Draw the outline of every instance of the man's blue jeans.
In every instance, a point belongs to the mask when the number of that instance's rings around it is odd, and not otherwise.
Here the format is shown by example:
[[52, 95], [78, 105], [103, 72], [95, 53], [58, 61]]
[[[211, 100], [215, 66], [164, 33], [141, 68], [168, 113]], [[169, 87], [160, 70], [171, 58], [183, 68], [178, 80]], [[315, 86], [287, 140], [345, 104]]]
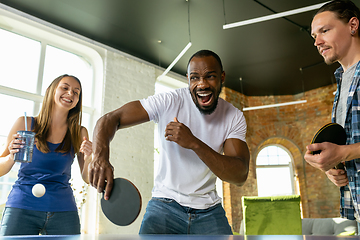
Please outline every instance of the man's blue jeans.
[[165, 198], [152, 198], [147, 205], [146, 212], [143, 219], [139, 234], [191, 234], [214, 235], [232, 235], [232, 230], [225, 215], [226, 214], [220, 203], [207, 209], [195, 209], [182, 206], [174, 200]]
[[5, 208], [1, 224], [0, 232], [0, 236], [17, 235], [39, 235], [39, 233], [43, 235], [67, 235], [80, 234], [80, 223], [78, 213], [77, 211], [57, 212], [47, 212], [28, 210], [16, 208]]

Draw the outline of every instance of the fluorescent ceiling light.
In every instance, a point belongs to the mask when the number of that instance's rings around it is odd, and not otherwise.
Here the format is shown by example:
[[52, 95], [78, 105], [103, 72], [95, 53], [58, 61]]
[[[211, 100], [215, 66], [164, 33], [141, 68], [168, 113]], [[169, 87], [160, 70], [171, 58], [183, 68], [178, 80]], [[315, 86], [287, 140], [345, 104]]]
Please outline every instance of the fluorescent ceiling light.
[[251, 107], [246, 107], [242, 109], [242, 111], [246, 111], [262, 109], [276, 107], [284, 106], [289, 105], [291, 105], [305, 103], [308, 101], [306, 100], [298, 100], [300, 101], [295, 101], [282, 103], [266, 105]]
[[231, 28], [236, 27], [247, 25], [260, 22], [274, 19], [296, 14], [309, 11], [320, 8], [322, 6], [328, 2], [323, 2], [325, 3], [322, 3], [310, 6], [297, 9], [275, 14], [265, 16], [243, 21], [238, 22], [234, 23], [228, 24], [223, 25], [223, 29], [227, 29]]
[[190, 41], [180, 53], [168, 67], [161, 75], [161, 76], [165, 76], [171, 69], [179, 60], [186, 52], [191, 46], [192, 44]]

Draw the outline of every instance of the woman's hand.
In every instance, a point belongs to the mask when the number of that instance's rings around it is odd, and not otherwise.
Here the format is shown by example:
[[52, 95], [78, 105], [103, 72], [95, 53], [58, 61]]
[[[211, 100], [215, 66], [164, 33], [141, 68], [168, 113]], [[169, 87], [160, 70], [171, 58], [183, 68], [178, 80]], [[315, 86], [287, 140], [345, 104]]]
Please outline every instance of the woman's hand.
[[24, 147], [25, 142], [21, 140], [21, 138], [20, 134], [14, 134], [10, 143], [9, 144], [8, 149], [10, 153], [9, 159], [14, 160], [14, 154], [20, 151], [19, 150], [19, 149]]
[[85, 137], [83, 137], [83, 140], [81, 144], [80, 149], [79, 151], [84, 154], [84, 160], [86, 161], [91, 157], [92, 153], [92, 142], [90, 141]]

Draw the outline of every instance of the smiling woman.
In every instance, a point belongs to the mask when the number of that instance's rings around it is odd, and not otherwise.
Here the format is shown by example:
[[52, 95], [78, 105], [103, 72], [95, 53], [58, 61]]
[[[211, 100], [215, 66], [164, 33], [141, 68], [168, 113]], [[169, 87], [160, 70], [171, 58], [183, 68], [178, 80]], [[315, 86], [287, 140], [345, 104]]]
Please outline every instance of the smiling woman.
[[[81, 82], [75, 77], [64, 74], [54, 79], [46, 91], [40, 113], [35, 117], [19, 117], [11, 127], [6, 142], [6, 147], [0, 157], [0, 176], [6, 175], [12, 168], [18, 152], [28, 141], [20, 140], [18, 132], [27, 129], [35, 135], [36, 143], [31, 142], [31, 149], [32, 161], [21, 163], [17, 179], [7, 199], [1, 223], [0, 235], [53, 235], [80, 234], [80, 221], [74, 196], [70, 185], [71, 173], [71, 168], [75, 155], [80, 167], [83, 180], [88, 183], [87, 167], [92, 158], [92, 144], [89, 140], [87, 129], [81, 126], [81, 115], [82, 97]], [[38, 184], [45, 187], [46, 193], [38, 197], [31, 189]], [[28, 220], [19, 226], [18, 222], [25, 218]], [[65, 224], [62, 220], [65, 216], [67, 220]], [[48, 212], [53, 213], [49, 217]]]
[[[86, 79], [92, 79], [92, 66], [82, 58], [76, 55], [60, 49], [48, 46], [45, 56], [43, 56], [43, 65], [40, 66], [41, 58], [41, 46], [40, 42], [5, 30], [0, 29], [0, 38], [5, 44], [0, 44], [0, 64], [3, 70], [0, 80], [0, 98], [3, 103], [7, 102], [12, 104], [4, 104], [1, 109], [7, 113], [7, 118], [2, 118], [0, 129], [0, 144], [3, 149], [8, 132], [16, 118], [20, 116], [25, 112], [29, 115], [36, 115], [41, 106], [42, 94], [44, 94], [47, 86], [50, 82], [55, 73], [63, 72], [76, 73]], [[0, 178], [0, 204], [5, 202], [11, 185], [16, 178], [17, 168], [14, 168], [10, 173]], [[84, 102], [90, 105], [91, 101], [92, 81], [84, 81], [84, 89], [90, 91], [85, 97]], [[86, 126], [89, 124], [90, 114], [85, 112], [83, 115], [83, 122]], [[43, 73], [43, 78], [38, 77], [39, 67]], [[26, 70], [18, 71], [20, 66]]]
[[[0, 101], [3, 103], [1, 108], [2, 112], [6, 112], [7, 117], [1, 119], [0, 130], [0, 149], [2, 153], [5, 146], [6, 138], [12, 125], [18, 117], [22, 115], [26, 112], [28, 116], [36, 116], [42, 105], [42, 100], [47, 87], [55, 77], [67, 73], [76, 76], [82, 81], [83, 97], [83, 104], [82, 125], [88, 129], [90, 134], [92, 133], [92, 126], [94, 110], [94, 86], [94, 78], [103, 71], [97, 65], [98, 58], [94, 57], [97, 53], [93, 50], [54, 33], [47, 32], [42, 28], [36, 28], [40, 24], [35, 24], [28, 20], [24, 20], [20, 17], [4, 10], [0, 8], [0, 13], [2, 17], [0, 20], [0, 37], [1, 41], [0, 48], [0, 64], [2, 71], [2, 75], [0, 79]], [[16, 179], [20, 164], [16, 163], [9, 173], [0, 178], [0, 218], [1, 220], [2, 207], [6, 201], [10, 190]], [[81, 177], [78, 165], [72, 168], [72, 188], [75, 189], [74, 194], [79, 208], [83, 205], [86, 187]], [[64, 97], [64, 101], [73, 101]]]

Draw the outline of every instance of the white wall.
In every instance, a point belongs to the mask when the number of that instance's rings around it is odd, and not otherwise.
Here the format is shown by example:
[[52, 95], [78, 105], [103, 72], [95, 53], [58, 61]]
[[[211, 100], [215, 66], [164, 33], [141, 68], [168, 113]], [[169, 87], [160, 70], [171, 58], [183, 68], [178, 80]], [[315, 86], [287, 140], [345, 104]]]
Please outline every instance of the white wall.
[[[131, 234], [138, 233], [141, 222], [147, 203], [151, 197], [151, 191], [153, 184], [153, 168], [154, 136], [154, 128], [153, 123], [146, 123], [141, 125], [125, 129], [119, 130], [111, 143], [110, 156], [111, 162], [115, 169], [115, 177], [123, 177], [132, 181], [140, 191], [142, 196], [142, 210], [137, 220], [129, 226], [125, 227], [117, 227], [109, 222], [100, 210], [99, 223], [99, 233], [104, 233], [108, 234], [112, 233]], [[141, 99], [153, 94], [156, 79], [155, 74], [155, 68], [144, 63], [131, 59], [127, 58], [116, 52], [107, 51], [105, 62], [105, 79], [103, 105], [103, 112], [106, 113], [111, 111], [130, 101]]]

